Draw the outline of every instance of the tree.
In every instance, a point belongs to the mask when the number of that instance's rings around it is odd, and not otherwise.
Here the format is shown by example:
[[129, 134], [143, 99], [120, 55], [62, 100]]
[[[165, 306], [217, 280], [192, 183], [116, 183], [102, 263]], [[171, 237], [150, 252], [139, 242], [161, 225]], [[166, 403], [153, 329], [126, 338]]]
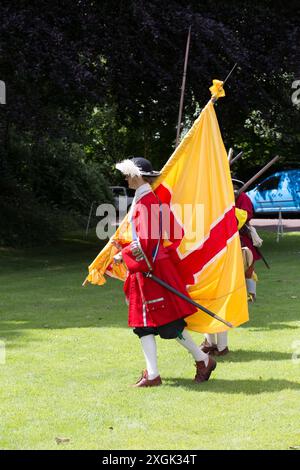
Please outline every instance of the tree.
[[[0, 60], [1, 78], [7, 84], [7, 106], [0, 108], [1, 118], [0, 133], [1, 145], [0, 154], [3, 192], [8, 200], [6, 214], [16, 205], [10, 201], [11, 193], [26, 205], [26, 213], [30, 214], [30, 205], [47, 207], [51, 211], [67, 211], [78, 198], [81, 214], [86, 210], [85, 199], [108, 198], [106, 186], [109, 181], [117, 181], [113, 171], [115, 161], [130, 155], [140, 155], [151, 159], [156, 167], [162, 167], [174, 149], [184, 53], [188, 27], [192, 26], [192, 35], [185, 101], [185, 122], [190, 124], [211, 96], [208, 90], [213, 78], [224, 79], [235, 62], [239, 65], [226, 85], [226, 99], [215, 104], [226, 146], [244, 149], [246, 159], [241, 159], [237, 166], [242, 174], [250, 166], [262, 165], [273, 153], [281, 153], [288, 160], [296, 160], [299, 153], [299, 109], [291, 103], [292, 83], [299, 71], [296, 64], [296, 48], [299, 43], [299, 5], [295, 0], [276, 2], [276, 6], [268, 0], [259, 2], [223, 0], [183, 1], [104, 0], [98, 3], [92, 0], [4, 1], [0, 5]], [[94, 179], [99, 172], [105, 178]]]

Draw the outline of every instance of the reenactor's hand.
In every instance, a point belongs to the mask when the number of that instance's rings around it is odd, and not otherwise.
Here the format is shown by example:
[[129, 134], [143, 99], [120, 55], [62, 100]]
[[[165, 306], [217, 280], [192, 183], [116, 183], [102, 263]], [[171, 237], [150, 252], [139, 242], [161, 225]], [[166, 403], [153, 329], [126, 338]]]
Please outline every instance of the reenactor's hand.
[[123, 261], [122, 254], [121, 252], [120, 252], [116, 254], [113, 258], [115, 264], [119, 264]]
[[137, 241], [133, 241], [130, 245], [131, 251], [136, 260], [136, 261], [140, 261], [144, 259], [144, 256], [139, 244]]
[[116, 240], [112, 240], [111, 243], [118, 251], [121, 251], [122, 249], [122, 245]]
[[123, 260], [121, 251], [122, 249], [122, 245], [116, 240], [112, 240], [111, 242], [114, 247], [118, 250], [118, 252], [113, 258], [115, 264], [120, 264]]

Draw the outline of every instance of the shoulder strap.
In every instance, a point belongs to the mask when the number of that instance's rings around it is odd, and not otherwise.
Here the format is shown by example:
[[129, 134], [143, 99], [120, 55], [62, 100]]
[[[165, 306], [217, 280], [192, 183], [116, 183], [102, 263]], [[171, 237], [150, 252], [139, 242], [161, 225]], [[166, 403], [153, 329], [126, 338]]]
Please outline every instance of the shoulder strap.
[[[152, 255], [153, 262], [155, 262], [158, 252], [160, 243], [162, 236], [162, 213], [161, 202], [154, 192], [159, 204], [159, 236], [158, 241], [156, 246], [153, 250]], [[136, 232], [134, 223], [132, 219], [131, 218], [130, 223], [132, 231], [132, 235], [133, 241], [139, 241], [139, 238]]]
[[156, 198], [157, 198], [159, 205], [159, 236], [157, 244], [154, 250], [153, 249], [152, 257], [154, 263], [157, 256], [161, 239], [162, 237], [162, 213], [161, 202], [157, 195], [154, 193]]

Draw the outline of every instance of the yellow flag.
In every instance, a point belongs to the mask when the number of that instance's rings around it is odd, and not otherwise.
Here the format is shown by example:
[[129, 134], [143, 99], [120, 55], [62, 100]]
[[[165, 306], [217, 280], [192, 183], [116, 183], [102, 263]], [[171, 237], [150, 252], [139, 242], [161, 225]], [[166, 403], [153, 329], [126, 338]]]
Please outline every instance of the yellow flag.
[[[247, 297], [241, 248], [235, 212], [234, 196], [227, 154], [222, 139], [213, 104], [210, 100], [188, 133], [163, 168], [161, 174], [153, 185], [153, 189], [162, 203], [169, 205], [176, 221], [183, 230], [176, 250], [179, 271], [192, 299], [209, 309], [235, 326], [242, 324], [248, 320], [248, 312]], [[124, 280], [126, 275], [125, 266], [112, 264], [112, 259], [117, 250], [110, 241], [90, 266], [87, 280], [98, 285], [105, 282], [104, 273]], [[226, 326], [200, 310], [186, 319], [190, 330], [206, 333], [215, 333], [227, 330]], [[131, 231], [126, 216], [112, 239], [131, 241]]]

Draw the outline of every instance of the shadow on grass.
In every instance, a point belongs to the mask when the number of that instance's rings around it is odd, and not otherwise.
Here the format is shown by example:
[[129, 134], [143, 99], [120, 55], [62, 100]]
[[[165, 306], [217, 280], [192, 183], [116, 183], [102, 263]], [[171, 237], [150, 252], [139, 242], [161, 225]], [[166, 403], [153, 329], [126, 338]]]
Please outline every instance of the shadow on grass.
[[[27, 329], [99, 328], [127, 328], [127, 310], [122, 291], [122, 283], [109, 279], [107, 285], [103, 287], [91, 286], [85, 290], [80, 287], [87, 273], [87, 266], [99, 252], [105, 243], [92, 237], [85, 239], [83, 235], [74, 234], [61, 240], [53, 246], [26, 250], [0, 249], [2, 284], [2, 289], [7, 301], [0, 308], [3, 323], [0, 323], [0, 335], [15, 337], [19, 336]], [[296, 330], [298, 326], [287, 323], [299, 320], [299, 311], [292, 300], [292, 308], [284, 308], [281, 297], [271, 304], [268, 316], [264, 315], [268, 302], [262, 288], [259, 301], [251, 309], [249, 322], [241, 327], [251, 331]], [[297, 279], [290, 274], [290, 266], [295, 270], [298, 260], [294, 253], [300, 252], [300, 236], [291, 236], [279, 247], [275, 240], [267, 237], [266, 248], [276, 261], [275, 270], [280, 279], [286, 278], [285, 289], [292, 283], [295, 287]], [[284, 353], [271, 353], [255, 351], [237, 351], [229, 357], [232, 362], [259, 360], [285, 360], [289, 356]], [[278, 292], [283, 287], [273, 280], [270, 284], [268, 272], [262, 271], [262, 285], [269, 297], [271, 291]], [[290, 259], [286, 260], [287, 256], [285, 250], [289, 250]], [[289, 265], [283, 265], [286, 274], [281, 272], [283, 262]], [[13, 282], [14, 289], [10, 288]]]
[[[240, 327], [253, 331], [293, 330], [299, 329], [300, 319], [299, 311], [300, 307], [300, 298], [290, 299], [290, 295], [282, 288], [283, 297], [270, 298], [272, 286], [266, 285], [260, 294], [261, 298], [254, 306], [250, 304], [249, 313], [250, 320]], [[297, 279], [289, 281], [296, 293], [297, 293], [300, 288], [300, 281]], [[298, 326], [294, 323], [298, 321]], [[289, 289], [288, 285], [285, 289]]]
[[217, 358], [218, 362], [234, 362], [238, 363], [242, 362], [261, 361], [279, 361], [290, 360], [292, 352], [263, 351], [245, 350], [231, 350], [229, 354], [224, 357], [221, 356]]
[[250, 379], [244, 380], [230, 380], [216, 379], [212, 378], [207, 382], [200, 384], [195, 384], [192, 380], [181, 378], [176, 378], [164, 377], [163, 382], [166, 386], [183, 387], [193, 391], [198, 390], [203, 392], [207, 392], [227, 394], [233, 394], [256, 395], [263, 393], [276, 393], [285, 390], [293, 390], [300, 391], [300, 383], [284, 380], [271, 379], [265, 380]]
[[14, 273], [18, 274], [33, 271], [38, 268], [42, 268], [46, 266], [50, 267], [57, 264], [67, 270], [71, 266], [76, 265], [80, 267], [83, 263], [86, 267], [86, 275], [88, 266], [105, 245], [105, 241], [99, 240], [94, 237], [87, 238], [74, 236], [63, 238], [49, 246], [41, 246], [30, 248], [18, 248], [0, 247], [0, 275], [5, 275], [8, 273]]
[[[284, 323], [280, 323], [272, 322], [274, 323], [267, 324], [260, 326], [253, 324], [248, 325], [248, 330], [251, 331], [255, 332], [259, 331], [284, 330], [299, 330], [299, 326], [295, 325], [291, 325]], [[298, 318], [292, 318], [291, 321], [299, 320], [298, 319]]]
[[86, 319], [84, 314], [76, 318], [72, 317], [70, 311], [70, 319], [62, 318], [54, 314], [50, 320], [49, 317], [44, 319], [34, 319], [15, 322], [5, 321], [0, 321], [0, 340], [11, 341], [22, 340], [22, 338], [28, 331], [28, 336], [25, 337], [31, 341], [41, 341], [38, 337], [34, 338], [31, 334], [31, 330], [42, 330], [49, 331], [64, 330], [80, 328], [85, 328], [89, 330], [95, 330], [101, 332], [102, 329], [105, 330], [105, 334], [107, 334], [106, 328], [121, 328], [128, 329], [126, 306], [124, 308], [124, 314], [121, 319], [119, 314], [112, 318], [110, 318], [107, 313], [100, 317], [98, 312], [94, 315], [89, 315]]

